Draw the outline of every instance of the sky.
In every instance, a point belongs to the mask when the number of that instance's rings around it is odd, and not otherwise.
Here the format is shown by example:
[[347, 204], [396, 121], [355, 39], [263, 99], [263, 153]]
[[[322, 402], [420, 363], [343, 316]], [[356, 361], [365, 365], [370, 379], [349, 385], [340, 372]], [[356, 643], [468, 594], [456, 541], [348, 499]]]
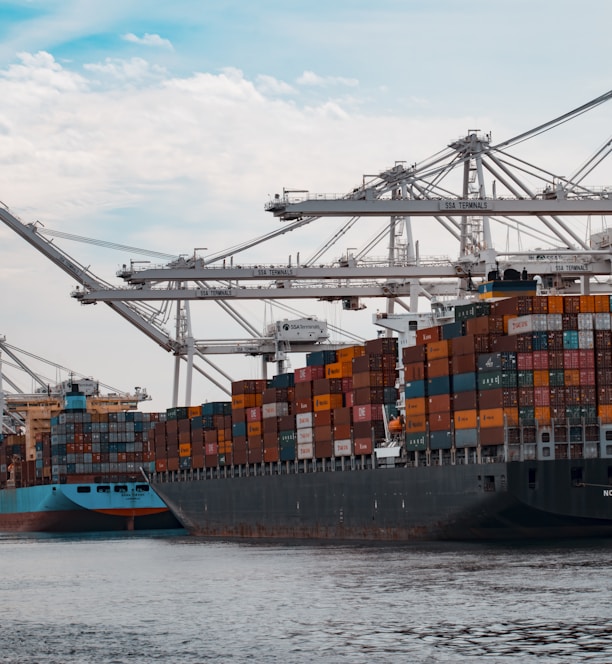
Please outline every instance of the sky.
[[[202, 248], [213, 255], [241, 241], [276, 230], [280, 222], [263, 209], [271, 196], [287, 187], [332, 194], [352, 191], [365, 174], [378, 174], [398, 161], [417, 162], [436, 153], [471, 128], [491, 132], [496, 142], [512, 137], [592, 100], [611, 89], [609, 27], [612, 23], [612, 5], [603, 1], [531, 0], [398, 0], [323, 2], [151, 0], [33, 0], [0, 4], [0, 200], [26, 223], [39, 222], [45, 229], [176, 256]], [[83, 306], [70, 297], [77, 283], [0, 222], [0, 333], [11, 344], [125, 392], [144, 386], [153, 397], [143, 410], [164, 410], [172, 405], [174, 359], [103, 304]], [[556, 173], [571, 173], [608, 139], [612, 106], [603, 105], [552, 135], [522, 146], [524, 156]], [[329, 219], [246, 253], [243, 261], [276, 263], [313, 252], [331, 229]], [[103, 280], [121, 286], [115, 275], [121, 265], [144, 257], [137, 253], [58, 238], [56, 244]], [[304, 301], [299, 309], [371, 338], [377, 336], [371, 320], [377, 304], [358, 314]], [[196, 339], [245, 336], [212, 302], [192, 311]], [[216, 360], [236, 379], [258, 377], [260, 362], [230, 356]], [[422, 253], [445, 254], [454, 250], [430, 225], [421, 228]], [[242, 309], [258, 329], [287, 314], [255, 303]], [[192, 403], [227, 397], [203, 380], [193, 386]], [[609, 168], [594, 183], [612, 184]], [[58, 370], [49, 369], [48, 379], [63, 378]], [[26, 378], [20, 389], [32, 390]]]

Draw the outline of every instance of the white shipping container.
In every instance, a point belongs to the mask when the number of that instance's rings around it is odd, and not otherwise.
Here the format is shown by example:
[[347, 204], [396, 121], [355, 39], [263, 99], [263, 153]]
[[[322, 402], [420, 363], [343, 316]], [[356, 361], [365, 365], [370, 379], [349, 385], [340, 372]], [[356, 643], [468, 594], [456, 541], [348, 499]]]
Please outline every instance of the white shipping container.
[[594, 326], [595, 330], [608, 330], [612, 329], [611, 322], [611, 314], [607, 313], [596, 313], [594, 317]]
[[307, 413], [300, 413], [296, 414], [296, 429], [309, 428], [313, 426], [313, 412]]
[[563, 328], [563, 314], [548, 314], [547, 317], [548, 330], [555, 331], [561, 331]]
[[578, 330], [593, 330], [593, 313], [578, 313], [577, 318]]
[[533, 322], [533, 315], [527, 315], [508, 319], [508, 335], [515, 335], [532, 332], [534, 331]]
[[297, 439], [298, 445], [302, 443], [312, 443], [314, 439], [313, 432], [313, 428], [303, 428], [301, 429], [297, 429], [296, 434], [297, 432]]
[[591, 330], [578, 330], [578, 345], [579, 349], [594, 349], [594, 332]]
[[288, 410], [288, 406], [289, 406], [287, 402], [275, 402], [277, 403], [262, 404], [262, 419], [268, 419], [285, 416], [289, 414]]
[[533, 331], [546, 331], [548, 328], [548, 318], [547, 314], [533, 314], [532, 317]]
[[311, 443], [304, 443], [298, 444], [297, 449], [297, 456], [298, 460], [307, 459], [312, 459], [314, 456], [314, 445], [311, 441]]
[[352, 441], [349, 439], [344, 439], [340, 440], [334, 440], [334, 456], [338, 457], [345, 456], [351, 456], [352, 452]]

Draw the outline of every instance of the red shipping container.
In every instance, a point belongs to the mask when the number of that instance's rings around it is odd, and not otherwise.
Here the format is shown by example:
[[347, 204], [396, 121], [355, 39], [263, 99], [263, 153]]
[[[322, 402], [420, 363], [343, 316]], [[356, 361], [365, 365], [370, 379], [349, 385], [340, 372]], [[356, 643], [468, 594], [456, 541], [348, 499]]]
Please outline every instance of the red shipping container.
[[541, 351], [533, 351], [533, 370], [547, 370], [549, 367], [549, 359], [548, 352], [540, 350]]
[[533, 354], [524, 352], [517, 352], [517, 369], [522, 371], [534, 369]]
[[320, 442], [331, 441], [333, 437], [333, 431], [332, 426], [329, 425], [325, 426], [314, 426], [314, 439], [315, 443]]
[[335, 424], [333, 431], [333, 440], [343, 440], [351, 438], [351, 424]]
[[432, 326], [434, 327], [423, 328], [416, 331], [416, 343], [419, 344], [426, 344], [426, 343], [439, 341], [441, 337], [441, 326]]
[[563, 350], [563, 364], [565, 369], [580, 369], [580, 359], [579, 350]]
[[251, 422], [256, 422], [261, 420], [261, 407], [257, 406], [255, 407], [251, 407], [246, 409], [246, 421], [250, 423]]
[[534, 387], [534, 407], [546, 407], [550, 406], [550, 392], [547, 386], [540, 387]]
[[582, 349], [578, 351], [579, 357], [579, 367], [582, 369], [595, 369], [595, 354], [594, 350], [588, 349]]
[[312, 399], [312, 384], [309, 380], [308, 382], [304, 382], [296, 383], [294, 390], [294, 399], [303, 401]]
[[373, 450], [373, 446], [371, 438], [355, 438], [354, 443], [354, 447], [355, 455], [368, 455], [372, 454]]
[[369, 422], [375, 420], [382, 420], [383, 418], [382, 408], [383, 408], [382, 404], [363, 404], [353, 406], [353, 422]]

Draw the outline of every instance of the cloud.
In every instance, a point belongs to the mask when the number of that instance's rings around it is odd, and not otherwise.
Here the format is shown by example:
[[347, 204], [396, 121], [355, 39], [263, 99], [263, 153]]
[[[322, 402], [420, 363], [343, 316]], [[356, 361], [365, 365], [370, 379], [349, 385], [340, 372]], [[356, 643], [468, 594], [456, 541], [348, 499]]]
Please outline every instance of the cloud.
[[323, 77], [318, 75], [311, 71], [304, 71], [302, 75], [297, 80], [297, 84], [307, 86], [326, 87], [341, 86], [350, 87], [357, 87], [359, 83], [358, 79], [351, 78], [328, 76]]
[[275, 95], [282, 96], [295, 94], [296, 91], [294, 87], [283, 81], [268, 75], [258, 75], [255, 80], [256, 87], [263, 94]]
[[161, 48], [173, 50], [173, 46], [169, 39], [162, 38], [161, 35], [145, 33], [141, 38], [132, 33], [127, 33], [122, 36], [123, 40], [143, 46]]
[[108, 58], [102, 63], [87, 63], [82, 66], [87, 71], [112, 77], [119, 80], [128, 81], [142, 81], [152, 78], [160, 78], [166, 74], [165, 68], [154, 64], [153, 65], [144, 59], [135, 57], [130, 59]]

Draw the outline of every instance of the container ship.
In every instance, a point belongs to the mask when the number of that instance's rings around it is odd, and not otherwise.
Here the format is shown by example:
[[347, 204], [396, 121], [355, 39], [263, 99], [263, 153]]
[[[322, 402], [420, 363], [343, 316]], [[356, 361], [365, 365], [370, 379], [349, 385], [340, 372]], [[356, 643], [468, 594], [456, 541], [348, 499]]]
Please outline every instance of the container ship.
[[[45, 400], [46, 405], [40, 405], [41, 399], [34, 399], [36, 416], [29, 417], [24, 433], [0, 436], [0, 532], [79, 532], [179, 528], [179, 524], [163, 502], [143, 478], [141, 469], [150, 471], [153, 457], [149, 449], [148, 433], [159, 415], [119, 410], [113, 411], [108, 399], [87, 396], [74, 385], [64, 397], [63, 409], [51, 417], [48, 405], [57, 401], [56, 397]], [[90, 412], [96, 405], [111, 412]]]
[[534, 281], [514, 292], [485, 283], [480, 300], [454, 307], [452, 320], [416, 330], [413, 344], [404, 346], [397, 337], [380, 337], [355, 346], [309, 353], [304, 367], [268, 379], [233, 382], [231, 402], [211, 402], [194, 409], [175, 409], [152, 427], [156, 471], [150, 473], [150, 484], [184, 527], [195, 535], [218, 538], [379, 541], [513, 539], [612, 536], [612, 311], [610, 295], [537, 295]]

